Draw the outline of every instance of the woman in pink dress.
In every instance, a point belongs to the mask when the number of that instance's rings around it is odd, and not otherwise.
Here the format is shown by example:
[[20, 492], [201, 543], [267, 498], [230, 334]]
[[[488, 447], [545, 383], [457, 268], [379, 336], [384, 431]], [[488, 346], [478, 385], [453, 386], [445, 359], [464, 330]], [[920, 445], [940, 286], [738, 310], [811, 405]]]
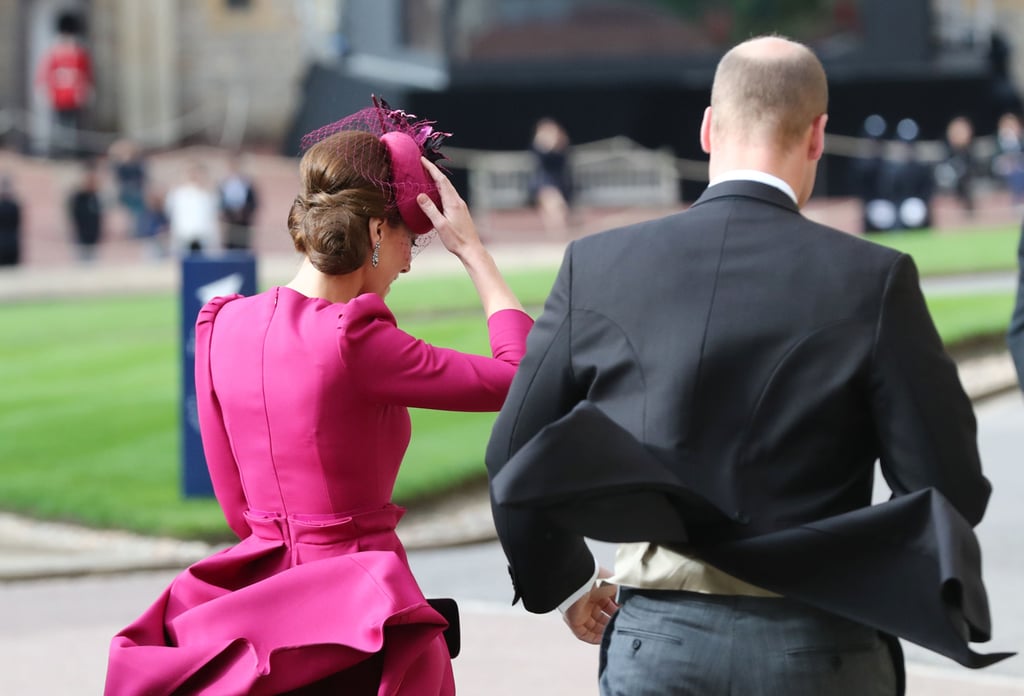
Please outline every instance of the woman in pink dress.
[[[186, 569], [139, 619], [119, 633], [111, 643], [106, 688], [108, 696], [176, 694], [362, 694], [423, 696], [455, 693], [444, 618], [428, 604], [412, 575], [395, 529], [404, 510], [391, 502], [393, 484], [410, 438], [409, 407], [470, 411], [497, 411], [503, 402], [532, 324], [478, 238], [466, 204], [432, 161], [443, 135], [376, 100], [374, 106], [306, 137], [311, 145], [301, 161], [301, 188], [287, 220], [296, 249], [305, 256], [294, 280], [251, 297], [216, 297], [201, 310], [196, 327], [196, 382], [201, 433], [216, 496], [239, 543]], [[462, 263], [477, 289], [486, 315], [493, 358], [432, 346], [402, 331], [384, 301], [393, 280], [410, 269], [413, 245], [431, 229]]]

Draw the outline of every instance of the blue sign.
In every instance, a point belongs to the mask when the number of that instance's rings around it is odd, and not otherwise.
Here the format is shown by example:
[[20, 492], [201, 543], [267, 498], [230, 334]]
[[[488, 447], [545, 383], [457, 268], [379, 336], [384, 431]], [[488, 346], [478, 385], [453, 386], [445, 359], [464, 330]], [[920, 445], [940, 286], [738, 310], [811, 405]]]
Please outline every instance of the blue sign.
[[247, 251], [232, 251], [212, 256], [196, 254], [183, 258], [182, 265], [181, 301], [182, 373], [181, 428], [182, 436], [183, 492], [186, 497], [213, 496], [213, 490], [206, 463], [199, 426], [194, 375], [195, 367], [195, 324], [199, 311], [211, 298], [239, 293], [248, 296], [256, 293], [256, 268], [255, 257]]

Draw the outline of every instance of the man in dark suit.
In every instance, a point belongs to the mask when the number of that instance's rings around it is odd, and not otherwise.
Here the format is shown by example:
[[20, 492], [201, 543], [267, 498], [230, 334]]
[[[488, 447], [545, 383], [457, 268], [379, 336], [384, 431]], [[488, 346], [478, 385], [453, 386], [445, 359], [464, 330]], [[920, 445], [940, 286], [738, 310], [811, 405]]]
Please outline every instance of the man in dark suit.
[[[576, 637], [601, 644], [601, 694], [893, 694], [902, 691], [902, 658], [895, 635], [909, 638], [975, 667], [1004, 657], [975, 655], [966, 640], [987, 640], [990, 627], [972, 527], [981, 520], [991, 489], [980, 469], [972, 408], [926, 309], [912, 258], [808, 220], [798, 212], [811, 193], [825, 138], [827, 85], [822, 65], [805, 46], [777, 37], [759, 37], [733, 48], [719, 64], [699, 137], [709, 161], [710, 185], [686, 212], [571, 242], [487, 448], [493, 511], [518, 598], [531, 613], [560, 609]], [[586, 537], [620, 543], [613, 572], [595, 566]], [[895, 497], [871, 508], [875, 460]]]
[[228, 165], [229, 169], [228, 174], [219, 184], [220, 209], [225, 226], [225, 247], [229, 249], [248, 250], [252, 245], [252, 228], [258, 203], [255, 184], [250, 177], [242, 172], [241, 155], [235, 154], [229, 160]]

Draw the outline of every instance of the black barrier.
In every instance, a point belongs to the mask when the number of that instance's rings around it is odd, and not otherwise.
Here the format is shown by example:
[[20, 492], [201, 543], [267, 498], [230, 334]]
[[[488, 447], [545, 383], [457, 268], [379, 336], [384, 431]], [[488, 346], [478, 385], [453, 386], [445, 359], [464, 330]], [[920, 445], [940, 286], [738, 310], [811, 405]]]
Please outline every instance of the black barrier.
[[182, 374], [181, 424], [182, 481], [184, 497], [213, 496], [213, 491], [204, 456], [198, 420], [194, 374], [195, 364], [195, 322], [201, 308], [213, 297], [235, 294], [251, 295], [256, 293], [256, 263], [253, 254], [243, 251], [233, 251], [215, 255], [192, 255], [182, 260], [181, 304]]

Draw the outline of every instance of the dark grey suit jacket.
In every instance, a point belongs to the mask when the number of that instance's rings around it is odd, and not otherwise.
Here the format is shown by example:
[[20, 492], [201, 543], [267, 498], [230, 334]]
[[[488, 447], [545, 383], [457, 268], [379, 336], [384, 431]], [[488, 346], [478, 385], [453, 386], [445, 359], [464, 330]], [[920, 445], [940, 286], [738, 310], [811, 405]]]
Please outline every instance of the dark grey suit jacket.
[[[807, 220], [787, 196], [768, 185], [747, 181], [716, 184], [684, 213], [580, 239], [570, 245], [486, 450], [495, 520], [517, 592], [530, 612], [548, 612], [587, 580], [594, 565], [582, 537], [616, 541], [654, 541], [682, 548], [745, 580], [916, 641], [973, 666], [1000, 658], [974, 655], [965, 641], [988, 639], [989, 619], [973, 526], [981, 520], [991, 490], [978, 461], [973, 410], [927, 311], [911, 257]], [[869, 509], [877, 460], [896, 499]], [[935, 591], [934, 607], [916, 600]]]

